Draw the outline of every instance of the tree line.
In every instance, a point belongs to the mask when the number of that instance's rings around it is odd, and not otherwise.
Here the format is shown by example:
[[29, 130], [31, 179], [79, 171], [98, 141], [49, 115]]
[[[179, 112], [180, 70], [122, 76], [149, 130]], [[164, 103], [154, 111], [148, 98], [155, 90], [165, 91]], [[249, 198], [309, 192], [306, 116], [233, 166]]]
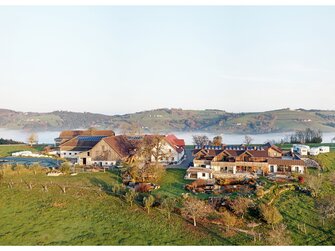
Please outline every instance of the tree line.
[[290, 143], [294, 144], [295, 143], [303, 143], [301, 144], [310, 143], [322, 143], [323, 139], [322, 136], [322, 132], [319, 130], [315, 130], [310, 128], [306, 128], [304, 131], [300, 130], [301, 131], [296, 131], [294, 134], [290, 135]]

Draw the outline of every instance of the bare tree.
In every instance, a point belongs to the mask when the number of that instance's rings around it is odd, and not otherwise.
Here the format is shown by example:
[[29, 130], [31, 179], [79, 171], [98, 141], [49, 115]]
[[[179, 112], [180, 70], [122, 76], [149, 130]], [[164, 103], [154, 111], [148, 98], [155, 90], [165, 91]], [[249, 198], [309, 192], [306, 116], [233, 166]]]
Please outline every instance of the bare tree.
[[252, 202], [252, 200], [247, 198], [241, 197], [239, 197], [233, 201], [231, 207], [233, 211], [236, 215], [241, 216], [243, 218], [244, 218], [244, 214], [246, 213]]
[[253, 140], [253, 138], [251, 136], [247, 135], [246, 134], [244, 138], [244, 142], [246, 145], [250, 145]]
[[320, 193], [321, 188], [324, 180], [324, 177], [321, 175], [317, 176], [309, 174], [306, 174], [305, 177], [305, 183], [312, 191], [312, 195], [316, 197], [318, 197]]
[[143, 138], [142, 143], [141, 143], [137, 153], [139, 157], [143, 159], [147, 162], [151, 162], [152, 158], [157, 166], [159, 162], [160, 161], [164, 159], [168, 159], [171, 155], [170, 152], [166, 150], [166, 147], [165, 136], [161, 135], [151, 135]]
[[37, 144], [38, 142], [38, 135], [36, 133], [32, 133], [28, 138], [27, 140], [29, 145], [32, 146], [33, 144]]
[[203, 201], [195, 198], [189, 197], [188, 199], [184, 201], [184, 204], [182, 210], [182, 214], [186, 217], [191, 217], [193, 220], [193, 225], [196, 226], [197, 224], [197, 219], [200, 218], [204, 217], [210, 210], [208, 205]]
[[207, 136], [205, 135], [194, 135], [192, 136], [193, 140], [193, 144], [196, 145], [201, 146], [201, 147], [205, 145], [208, 145], [209, 144], [209, 140]]
[[286, 226], [283, 224], [278, 224], [275, 228], [269, 231], [266, 237], [266, 241], [271, 245], [278, 246], [287, 246], [293, 243], [292, 242], [292, 241], [289, 234], [286, 229]]
[[168, 220], [170, 220], [171, 216], [171, 214], [173, 211], [176, 205], [176, 200], [170, 197], [164, 199], [161, 205], [162, 209], [167, 213]]

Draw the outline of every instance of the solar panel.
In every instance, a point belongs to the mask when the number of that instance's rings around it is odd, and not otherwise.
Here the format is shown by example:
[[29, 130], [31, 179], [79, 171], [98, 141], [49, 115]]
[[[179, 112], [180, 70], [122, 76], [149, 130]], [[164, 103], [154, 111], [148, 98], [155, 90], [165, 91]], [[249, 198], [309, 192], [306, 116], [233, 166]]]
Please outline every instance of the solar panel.
[[78, 139], [80, 141], [99, 141], [104, 138], [108, 136], [78, 136], [77, 140]]

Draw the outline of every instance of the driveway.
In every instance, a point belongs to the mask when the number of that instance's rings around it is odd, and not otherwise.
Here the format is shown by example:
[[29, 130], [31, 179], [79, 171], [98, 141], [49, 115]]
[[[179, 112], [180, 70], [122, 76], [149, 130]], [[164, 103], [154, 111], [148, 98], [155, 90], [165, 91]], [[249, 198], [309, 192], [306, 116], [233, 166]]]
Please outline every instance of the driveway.
[[184, 160], [181, 164], [177, 165], [168, 165], [167, 168], [180, 168], [187, 169], [189, 167], [189, 163], [192, 162], [193, 162], [193, 158], [192, 153], [193, 149], [185, 149], [185, 153], [187, 157]]

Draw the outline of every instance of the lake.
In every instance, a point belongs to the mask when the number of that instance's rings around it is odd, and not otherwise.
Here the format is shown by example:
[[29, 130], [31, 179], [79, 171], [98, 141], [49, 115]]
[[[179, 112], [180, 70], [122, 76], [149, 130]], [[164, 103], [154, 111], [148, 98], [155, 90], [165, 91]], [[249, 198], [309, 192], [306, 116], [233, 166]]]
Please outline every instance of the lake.
[[[20, 130], [11, 130], [0, 128], [0, 138], [11, 139], [24, 142], [27, 142], [27, 139], [31, 133], [31, 132]], [[258, 144], [262, 144], [267, 141], [272, 140], [279, 141], [286, 136], [292, 133], [268, 133], [266, 134], [247, 134], [253, 138], [253, 143]], [[60, 131], [42, 131], [37, 133], [39, 139], [39, 143], [54, 144], [54, 138], [58, 138]], [[211, 139], [218, 134], [209, 133], [205, 132], [204, 133], [198, 132], [173, 132], [176, 136], [185, 140], [186, 144], [192, 144], [192, 136], [201, 134], [207, 136]], [[242, 144], [244, 140], [244, 134], [221, 134], [224, 144]], [[329, 133], [323, 133], [323, 143], [330, 143], [331, 139], [335, 137], [335, 132]]]

